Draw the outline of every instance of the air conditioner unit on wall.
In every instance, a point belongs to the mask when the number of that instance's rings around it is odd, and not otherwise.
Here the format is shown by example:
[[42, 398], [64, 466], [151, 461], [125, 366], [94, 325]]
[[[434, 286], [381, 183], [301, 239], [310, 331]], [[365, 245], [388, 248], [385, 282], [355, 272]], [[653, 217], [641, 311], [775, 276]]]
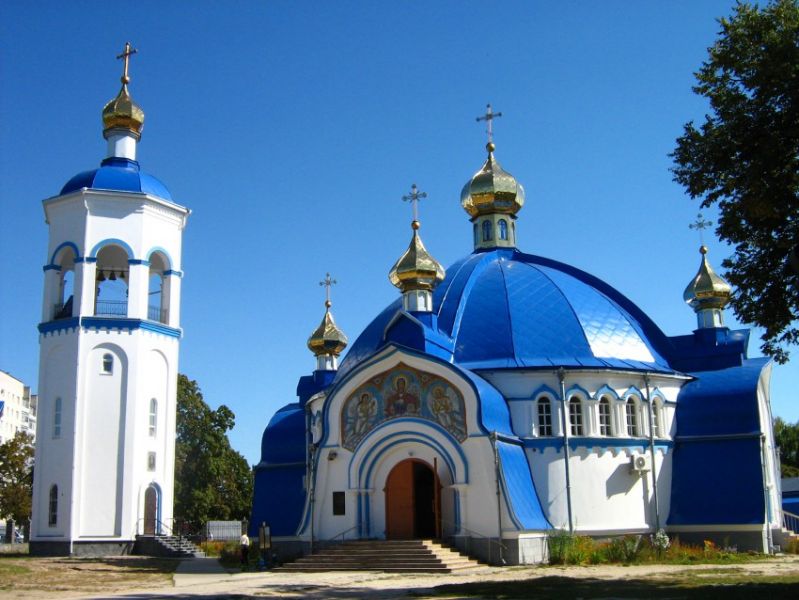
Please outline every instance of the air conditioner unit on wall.
[[630, 468], [632, 472], [642, 472], [650, 470], [650, 457], [644, 454], [636, 454], [631, 457]]

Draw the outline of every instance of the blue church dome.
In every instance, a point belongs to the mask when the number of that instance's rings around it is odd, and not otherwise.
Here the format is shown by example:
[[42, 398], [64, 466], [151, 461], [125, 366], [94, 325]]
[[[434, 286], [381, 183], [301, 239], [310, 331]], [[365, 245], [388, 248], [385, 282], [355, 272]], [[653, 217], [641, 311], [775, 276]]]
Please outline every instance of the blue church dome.
[[171, 201], [172, 197], [165, 185], [155, 177], [140, 170], [139, 163], [133, 160], [117, 157], [109, 157], [102, 161], [101, 166], [96, 169], [80, 173], [71, 178], [62, 188], [60, 194], [64, 195], [85, 188], [101, 190], [107, 190], [146, 193]]
[[[433, 311], [436, 318], [427, 334], [430, 338], [447, 339], [452, 362], [469, 369], [522, 368], [609, 368], [669, 372], [673, 371], [666, 359], [670, 347], [667, 337], [637, 306], [609, 285], [585, 272], [557, 261], [522, 253], [514, 249], [495, 249], [488, 251], [477, 251], [449, 267], [445, 279], [434, 291]], [[395, 302], [378, 316], [354, 343], [339, 369], [338, 379], [386, 343], [386, 330], [400, 305]]]

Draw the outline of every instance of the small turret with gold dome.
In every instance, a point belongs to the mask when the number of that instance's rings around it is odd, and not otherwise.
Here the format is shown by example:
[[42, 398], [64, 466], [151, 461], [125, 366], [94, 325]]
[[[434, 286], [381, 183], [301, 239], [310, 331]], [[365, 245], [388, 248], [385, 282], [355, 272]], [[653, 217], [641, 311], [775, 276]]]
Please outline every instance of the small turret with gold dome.
[[494, 156], [496, 147], [493, 141], [492, 121], [503, 114], [493, 112], [489, 103], [486, 113], [476, 120], [485, 120], [488, 125], [487, 159], [481, 168], [464, 186], [461, 195], [461, 204], [469, 215], [473, 224], [475, 249], [516, 246], [516, 230], [515, 225], [516, 215], [524, 205], [525, 195], [522, 185], [509, 173], [504, 170]]
[[330, 310], [332, 303], [330, 299], [330, 287], [337, 283], [327, 272], [325, 279], [319, 284], [326, 287], [325, 313], [320, 324], [312, 333], [308, 339], [307, 346], [317, 358], [317, 370], [336, 370], [338, 357], [348, 344], [348, 339], [341, 329], [336, 324]]
[[697, 315], [698, 328], [706, 328], [723, 327], [723, 309], [729, 303], [731, 296], [731, 286], [721, 277], [714, 272], [707, 259], [708, 248], [702, 244], [699, 251], [702, 256], [698, 272], [686, 288], [683, 296], [686, 303], [692, 307]]
[[121, 77], [122, 86], [117, 96], [108, 102], [102, 110], [102, 119], [104, 128], [103, 132], [104, 138], [109, 142], [109, 156], [115, 156], [135, 160], [135, 143], [140, 139], [145, 117], [144, 112], [140, 106], [133, 100], [128, 91], [128, 85], [130, 78], [128, 73], [130, 56], [138, 52], [126, 41], [124, 52], [116, 58], [124, 60], [123, 73]]
[[417, 213], [417, 202], [428, 195], [424, 192], [420, 192], [414, 183], [408, 196], [403, 196], [403, 200], [410, 201], [413, 207], [412, 238], [407, 249], [390, 270], [389, 275], [389, 281], [403, 292], [403, 306], [406, 311], [427, 312], [432, 311], [432, 290], [444, 279], [445, 273], [443, 268], [429, 253], [425, 247], [418, 232], [420, 225]]

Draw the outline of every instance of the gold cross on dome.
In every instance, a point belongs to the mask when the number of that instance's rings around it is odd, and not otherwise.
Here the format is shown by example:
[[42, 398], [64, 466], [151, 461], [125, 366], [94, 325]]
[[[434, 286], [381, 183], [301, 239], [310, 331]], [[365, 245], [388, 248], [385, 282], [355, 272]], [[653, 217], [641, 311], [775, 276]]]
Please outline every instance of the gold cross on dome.
[[115, 58], [119, 59], [123, 59], [124, 63], [123, 73], [122, 80], [123, 83], [128, 83], [130, 80], [128, 73], [129, 67], [129, 59], [132, 55], [137, 53], [139, 51], [131, 46], [130, 42], [125, 42], [125, 48], [122, 54], [119, 55]]
[[696, 221], [690, 224], [689, 225], [689, 229], [696, 230], [699, 232], [700, 238], [700, 244], [704, 247], [703, 233], [704, 229], [711, 227], [713, 224], [713, 222], [708, 220], [704, 220], [702, 214], [698, 213]]
[[492, 110], [491, 104], [489, 103], [486, 108], [486, 113], [481, 116], [476, 118], [476, 121], [486, 121], [487, 127], [488, 143], [493, 143], [493, 127], [492, 123], [495, 118], [503, 116], [501, 112], [494, 113]]
[[411, 193], [407, 195], [402, 196], [402, 201], [408, 201], [412, 204], [413, 218], [413, 222], [418, 222], [418, 204], [419, 200], [427, 197], [427, 193], [419, 191], [415, 183], [411, 186]]
[[330, 298], [330, 288], [338, 282], [334, 279], [332, 279], [330, 274], [328, 271], [324, 280], [319, 282], [319, 286], [324, 286], [326, 289], [326, 301], [325, 303], [328, 308], [332, 305]]

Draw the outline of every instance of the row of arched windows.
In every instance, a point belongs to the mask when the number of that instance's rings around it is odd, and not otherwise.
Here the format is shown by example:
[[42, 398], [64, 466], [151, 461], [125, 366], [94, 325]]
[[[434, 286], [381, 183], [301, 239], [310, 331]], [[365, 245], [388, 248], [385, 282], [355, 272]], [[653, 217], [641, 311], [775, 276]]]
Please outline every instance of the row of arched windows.
[[[128, 317], [128, 287], [130, 278], [128, 252], [118, 245], [110, 244], [101, 249], [97, 254], [95, 266], [94, 316]], [[160, 252], [153, 252], [149, 257], [148, 298], [147, 319], [168, 324], [168, 307], [171, 266], [168, 258]], [[58, 287], [53, 312], [53, 319], [71, 318], [73, 312], [74, 272], [77, 252], [71, 247], [66, 247], [60, 254], [56, 264], [59, 274]]]
[[[623, 422], [620, 426], [616, 424], [611, 398], [607, 396], [602, 396], [596, 406], [597, 416], [597, 434], [604, 437], [618, 436], [639, 437], [645, 435], [639, 408], [640, 404], [636, 397], [630, 396], [624, 401], [623, 412]], [[567, 404], [567, 425], [571, 436], [587, 436], [586, 420], [589, 415], [582, 398], [576, 395], [571, 395]], [[548, 396], [544, 395], [537, 400], [537, 436], [553, 436], [552, 413], [552, 401]], [[654, 437], [663, 437], [664, 433], [662, 425], [662, 404], [656, 397], [652, 403], [652, 423]]]
[[[489, 219], [483, 221], [479, 230], [477, 222], [474, 225], [474, 231], [475, 245], [481, 240], [483, 242], [491, 242], [494, 238], [494, 233], [492, 223]], [[509, 241], [509, 230], [508, 221], [505, 219], [499, 219], [497, 223], [498, 230], [497, 233], [497, 238], [502, 241]], [[481, 233], [480, 237], [478, 237], [478, 233]], [[514, 227], [512, 223], [510, 227]]]

